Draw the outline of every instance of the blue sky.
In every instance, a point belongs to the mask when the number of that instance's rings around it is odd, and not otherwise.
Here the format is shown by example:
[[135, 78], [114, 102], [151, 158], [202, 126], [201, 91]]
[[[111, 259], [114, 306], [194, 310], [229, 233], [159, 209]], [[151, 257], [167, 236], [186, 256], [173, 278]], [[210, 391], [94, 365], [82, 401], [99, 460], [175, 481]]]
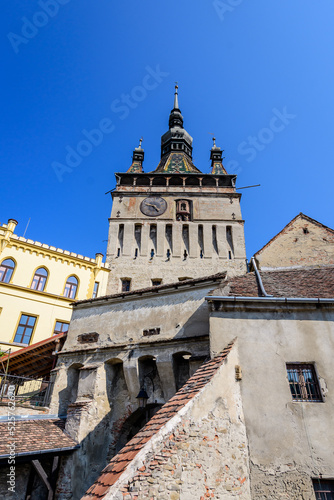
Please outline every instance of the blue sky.
[[[334, 34], [334, 5], [332, 0], [253, 0], [179, 1], [159, 2], [155, 0], [118, 2], [107, 0], [92, 1], [86, 0], [8, 0], [3, 2], [0, 24], [0, 42], [2, 50], [0, 162], [2, 168], [1, 223], [12, 217], [20, 221], [16, 232], [22, 236], [30, 217], [26, 237], [89, 256], [106, 249], [111, 200], [105, 193], [115, 186], [114, 172], [128, 170], [132, 153], [140, 137], [144, 136], [145, 172], [155, 169], [160, 159], [160, 137], [167, 129], [169, 112], [172, 106], [174, 81], [179, 81], [179, 100], [185, 126], [194, 139], [194, 164], [205, 173], [210, 171], [211, 132], [215, 134], [218, 145], [224, 149], [225, 165], [229, 173], [238, 173], [238, 187], [258, 184], [262, 187], [243, 190], [242, 203], [248, 258], [260, 248], [298, 213], [302, 212], [334, 228], [333, 198]], [[87, 149], [87, 134], [96, 144]], [[99, 128], [103, 131], [91, 137], [90, 132]], [[72, 151], [79, 148], [81, 156], [74, 156]]]

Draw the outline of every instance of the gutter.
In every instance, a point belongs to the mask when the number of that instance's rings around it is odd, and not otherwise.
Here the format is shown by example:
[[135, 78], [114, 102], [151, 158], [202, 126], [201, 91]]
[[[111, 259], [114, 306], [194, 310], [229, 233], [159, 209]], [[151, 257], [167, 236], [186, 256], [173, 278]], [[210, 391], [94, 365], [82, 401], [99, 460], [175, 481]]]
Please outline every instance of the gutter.
[[302, 303], [325, 304], [334, 304], [334, 298], [314, 298], [292, 297], [275, 297], [266, 295], [268, 296], [262, 297], [257, 296], [253, 297], [239, 296], [206, 296], [204, 299], [208, 301], [217, 300], [229, 302], [269, 302], [277, 303]]
[[[51, 453], [56, 453], [68, 451], [72, 451], [81, 447], [78, 443], [76, 446], [70, 447], [58, 448], [42, 450], [33, 451], [27, 452], [15, 453], [15, 457], [46, 454]], [[0, 460], [6, 458], [11, 457], [10, 453], [5, 455], [0, 455]]]
[[260, 287], [262, 293], [264, 297], [272, 297], [274, 296], [266, 293], [260, 274], [258, 270], [254, 256], [250, 258], [253, 265], [258, 283]]

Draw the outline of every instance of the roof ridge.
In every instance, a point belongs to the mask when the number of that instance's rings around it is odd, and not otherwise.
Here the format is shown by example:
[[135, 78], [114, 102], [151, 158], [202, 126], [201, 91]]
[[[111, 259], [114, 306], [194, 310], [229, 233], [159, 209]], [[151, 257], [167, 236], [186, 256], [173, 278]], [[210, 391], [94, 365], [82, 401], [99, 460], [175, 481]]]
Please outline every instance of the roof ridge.
[[275, 235], [261, 248], [256, 252], [255, 251], [254, 256], [258, 255], [260, 253], [268, 246], [286, 229], [291, 225], [300, 217], [301, 217], [317, 225], [334, 233], [334, 229], [331, 228], [312, 218], [301, 212], [298, 214], [289, 222]]
[[219, 355], [203, 363], [189, 379], [183, 387], [168, 401], [160, 409], [145, 425], [122, 449], [118, 454], [113, 457], [109, 463], [103, 470], [99, 478], [93, 484], [82, 498], [82, 500], [100, 499], [104, 497], [111, 486], [113, 486], [136, 456], [152, 438], [159, 431], [183, 408], [196, 396], [201, 392], [204, 387], [209, 383], [217, 371], [226, 359], [234, 344], [236, 339], [235, 339], [227, 345]]

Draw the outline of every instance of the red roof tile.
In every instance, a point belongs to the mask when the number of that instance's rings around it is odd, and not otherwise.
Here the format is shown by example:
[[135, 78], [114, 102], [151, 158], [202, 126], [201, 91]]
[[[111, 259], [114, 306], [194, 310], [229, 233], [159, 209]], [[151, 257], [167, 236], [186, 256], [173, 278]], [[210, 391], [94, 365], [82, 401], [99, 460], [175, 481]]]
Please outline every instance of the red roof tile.
[[9, 455], [9, 450], [8, 443], [15, 441], [15, 455], [29, 455], [38, 452], [49, 451], [66, 448], [67, 449], [73, 449], [77, 447], [77, 443], [66, 434], [63, 429], [65, 424], [63, 420], [59, 419], [52, 420], [46, 419], [38, 420], [15, 420], [15, 427], [9, 426], [7, 421], [0, 423], [0, 434], [3, 438], [0, 442], [0, 458]]
[[[266, 292], [275, 297], [291, 297], [314, 298], [334, 298], [334, 267], [326, 266], [319, 268], [303, 268], [284, 270], [260, 271], [261, 278]], [[261, 297], [262, 295], [254, 272], [242, 276], [233, 278], [223, 284], [229, 286], [229, 292], [224, 294], [230, 296]]]
[[119, 478], [133, 459], [144, 446], [156, 433], [160, 429], [182, 409], [212, 378], [223, 362], [224, 362], [234, 343], [232, 342], [224, 350], [220, 355], [204, 363], [194, 374], [183, 387], [179, 390], [125, 446], [110, 462], [96, 481], [89, 489], [81, 500], [100, 499], [104, 497], [108, 490]]

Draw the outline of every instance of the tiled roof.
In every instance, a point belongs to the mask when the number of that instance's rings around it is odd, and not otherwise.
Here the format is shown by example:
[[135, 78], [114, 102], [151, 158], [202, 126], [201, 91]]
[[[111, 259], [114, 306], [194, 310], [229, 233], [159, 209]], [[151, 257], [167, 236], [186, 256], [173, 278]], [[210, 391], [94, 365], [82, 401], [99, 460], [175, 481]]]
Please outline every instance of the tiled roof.
[[189, 279], [150, 287], [136, 290], [109, 295], [105, 296], [101, 296], [94, 299], [87, 299], [75, 302], [73, 305], [75, 306], [79, 304], [88, 303], [104, 300], [118, 298], [123, 298], [131, 296], [140, 295], [151, 292], [152, 293], [157, 293], [166, 290], [175, 288], [179, 289], [185, 288], [190, 285], [194, 285], [207, 282], [214, 281], [220, 281], [226, 278], [226, 272], [222, 272], [212, 275], [206, 276], [199, 278]]
[[[334, 298], [334, 267], [329, 267], [281, 270], [265, 271], [259, 271], [266, 293], [278, 297], [326, 298]], [[253, 272], [242, 276], [233, 278], [224, 284], [229, 285], [229, 292], [224, 295], [235, 296], [258, 297], [262, 296], [261, 291], [258, 285], [255, 273]]]
[[318, 226], [330, 232], [330, 233], [334, 233], [334, 230], [314, 219], [300, 212], [297, 216], [292, 219], [284, 228], [271, 239], [260, 249], [254, 254], [255, 257], [260, 254], [261, 254], [263, 250], [269, 246], [290, 226], [298, 219], [301, 218]]
[[49, 452], [61, 449], [74, 449], [78, 446], [76, 442], [67, 435], [64, 431], [64, 421], [60, 419], [52, 420], [44, 419], [38, 420], [26, 420], [22, 421], [18, 420], [15, 421], [15, 427], [12, 426], [13, 422], [0, 422], [0, 434], [2, 437], [0, 444], [0, 458], [6, 457], [9, 453], [9, 449], [8, 444], [15, 441], [15, 455], [29, 455], [35, 453], [48, 451]]
[[156, 173], [160, 172], [165, 173], [201, 173], [200, 170], [196, 168], [189, 158], [182, 152], [172, 152], [168, 155], [165, 155], [161, 160], [158, 166], [154, 172]]
[[234, 342], [232, 342], [223, 350], [221, 354], [211, 360], [204, 363], [187, 382], [151, 419], [127, 444], [109, 463], [95, 483], [88, 490], [82, 500], [100, 499], [104, 497], [111, 486], [115, 484], [131, 462], [148, 441], [193, 398], [199, 393], [206, 384], [210, 381], [227, 357], [233, 346]]
[[[63, 332], [21, 349], [9, 355], [9, 360], [8, 373], [23, 376], [43, 377], [49, 374], [53, 367], [55, 358], [52, 354], [57, 349], [58, 353], [62, 349], [68, 332]], [[0, 371], [4, 371], [7, 363], [8, 355], [6, 355], [2, 357], [1, 356]]]

